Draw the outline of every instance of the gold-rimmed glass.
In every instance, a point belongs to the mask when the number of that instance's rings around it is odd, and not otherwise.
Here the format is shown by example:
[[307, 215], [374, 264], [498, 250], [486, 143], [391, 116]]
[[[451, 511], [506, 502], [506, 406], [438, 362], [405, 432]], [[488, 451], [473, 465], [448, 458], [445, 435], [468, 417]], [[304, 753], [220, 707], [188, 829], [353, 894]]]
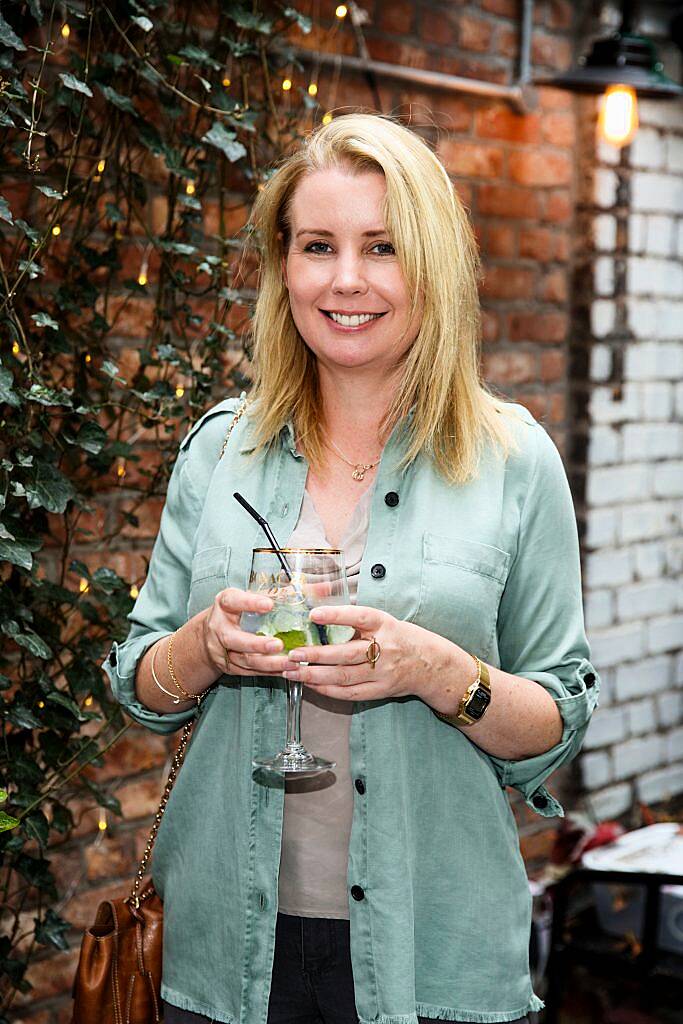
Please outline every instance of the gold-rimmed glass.
[[[277, 637], [282, 640], [285, 653], [297, 647], [345, 643], [356, 633], [353, 627], [338, 625], [317, 625], [308, 618], [310, 610], [319, 605], [344, 605], [350, 602], [343, 550], [330, 548], [282, 548], [279, 553], [284, 556], [289, 572], [284, 569], [275, 548], [253, 548], [248, 590], [268, 595], [274, 602], [274, 608], [268, 613], [243, 612], [240, 621], [241, 628], [252, 633]], [[289, 776], [311, 776], [335, 768], [335, 763], [307, 751], [301, 741], [301, 713], [302, 683], [287, 680], [287, 731], [285, 748], [275, 755], [255, 758], [252, 763], [254, 767], [263, 768]]]

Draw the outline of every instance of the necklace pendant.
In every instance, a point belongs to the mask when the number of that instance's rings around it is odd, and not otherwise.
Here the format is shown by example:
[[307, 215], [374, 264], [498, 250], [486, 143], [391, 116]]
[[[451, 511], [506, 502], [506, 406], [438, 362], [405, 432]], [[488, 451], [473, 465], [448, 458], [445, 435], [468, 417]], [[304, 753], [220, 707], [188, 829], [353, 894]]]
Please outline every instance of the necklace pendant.
[[361, 463], [354, 468], [352, 475], [353, 479], [359, 481], [363, 481], [366, 467], [364, 467]]

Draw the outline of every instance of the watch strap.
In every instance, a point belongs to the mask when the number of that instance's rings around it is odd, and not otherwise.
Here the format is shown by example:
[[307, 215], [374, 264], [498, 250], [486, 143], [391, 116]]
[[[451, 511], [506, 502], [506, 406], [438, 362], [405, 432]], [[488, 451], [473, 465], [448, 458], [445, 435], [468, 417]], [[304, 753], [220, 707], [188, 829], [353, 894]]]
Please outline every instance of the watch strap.
[[467, 713], [467, 705], [474, 692], [481, 686], [491, 694], [490, 676], [487, 665], [480, 660], [476, 655], [470, 654], [477, 664], [478, 670], [477, 678], [467, 688], [461, 699], [458, 711], [454, 714], [447, 714], [435, 710], [436, 715], [444, 721], [452, 725], [461, 726], [468, 726], [480, 721], [487, 709], [477, 718], [473, 717]]

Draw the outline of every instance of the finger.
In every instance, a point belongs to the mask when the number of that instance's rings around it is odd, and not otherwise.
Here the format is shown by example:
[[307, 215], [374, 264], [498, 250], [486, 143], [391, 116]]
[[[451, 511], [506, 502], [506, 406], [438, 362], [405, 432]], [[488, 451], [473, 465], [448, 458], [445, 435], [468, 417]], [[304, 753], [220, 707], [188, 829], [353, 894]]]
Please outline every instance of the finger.
[[288, 668], [283, 672], [283, 676], [288, 679], [318, 686], [323, 685], [336, 685], [342, 687], [355, 685], [367, 678], [367, 665], [331, 666], [305, 666], [299, 665], [294, 669]]
[[367, 662], [366, 656], [368, 641], [364, 640], [356, 641], [352, 640], [341, 644], [334, 644], [295, 648], [288, 653], [291, 660], [297, 662], [306, 662], [310, 664], [331, 665], [339, 664], [344, 665], [362, 664]]
[[306, 683], [310, 690], [338, 700], [351, 701], [367, 701], [385, 699], [391, 696], [387, 691], [386, 683], [360, 682], [350, 685], [320, 684]]
[[266, 656], [258, 654], [249, 654], [230, 652], [229, 663], [230, 666], [235, 665], [247, 672], [254, 674], [279, 675], [287, 668], [288, 662], [287, 657], [282, 655], [276, 656]]
[[226, 588], [217, 595], [215, 600], [222, 611], [233, 614], [238, 614], [244, 611], [259, 612], [269, 612], [274, 606], [273, 599], [264, 594], [251, 591], [246, 591], [235, 588]]
[[346, 605], [321, 605], [311, 610], [309, 616], [313, 622], [324, 624], [336, 624], [353, 626], [360, 632], [367, 632], [374, 633], [379, 630], [385, 617], [385, 613], [375, 608], [368, 606]]

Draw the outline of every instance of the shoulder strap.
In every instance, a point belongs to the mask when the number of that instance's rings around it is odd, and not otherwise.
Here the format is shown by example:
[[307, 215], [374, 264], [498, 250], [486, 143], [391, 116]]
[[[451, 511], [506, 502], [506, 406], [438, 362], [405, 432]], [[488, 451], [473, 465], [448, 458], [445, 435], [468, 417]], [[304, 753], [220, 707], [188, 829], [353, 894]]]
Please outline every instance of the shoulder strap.
[[[140, 894], [140, 887], [167, 803], [178, 773], [183, 763], [188, 742], [197, 719], [194, 717], [184, 726], [180, 741], [173, 759], [167, 782], [136, 875], [131, 893], [126, 900], [136, 912], [141, 904], [154, 893], [153, 887], [149, 886]], [[219, 455], [219, 461], [223, 455], [233, 429], [246, 408], [247, 402], [246, 393], [242, 392], [241, 403], [230, 424]], [[185, 444], [207, 416], [223, 411], [227, 401], [232, 403], [233, 399], [228, 399], [211, 410], [198, 421], [184, 440], [181, 447]]]

